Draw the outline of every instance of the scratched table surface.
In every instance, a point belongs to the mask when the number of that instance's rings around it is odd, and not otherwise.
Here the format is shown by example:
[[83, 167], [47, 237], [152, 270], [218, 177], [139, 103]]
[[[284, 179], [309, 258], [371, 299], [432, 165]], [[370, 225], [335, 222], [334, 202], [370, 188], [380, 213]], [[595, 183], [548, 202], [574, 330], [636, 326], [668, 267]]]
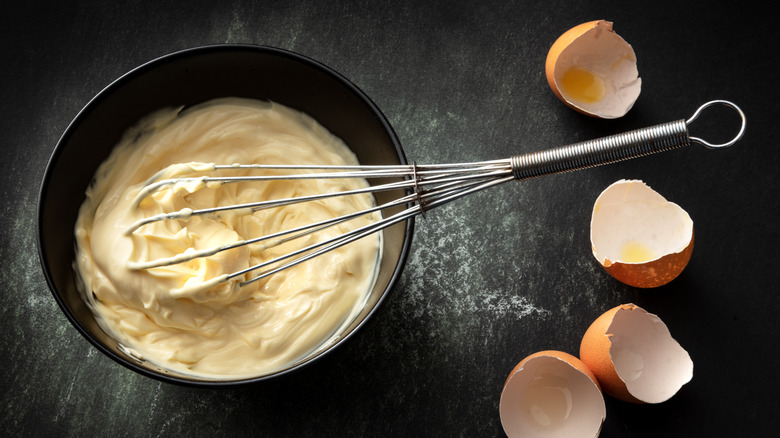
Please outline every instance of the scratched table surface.
[[[774, 436], [780, 427], [778, 355], [778, 198], [778, 45], [772, 14], [741, 2], [715, 2], [421, 1], [57, 2], [31, 0], [5, 3], [0, 18], [0, 96], [2, 281], [0, 291], [0, 430], [4, 436], [503, 436], [497, 407], [502, 386], [511, 368], [526, 355], [548, 348], [577, 354], [582, 333], [599, 314], [619, 304], [633, 302], [660, 316], [694, 361], [694, 379], [669, 401], [655, 405], [633, 405], [606, 397], [607, 416], [601, 437]], [[687, 117], [704, 101], [727, 98], [741, 105], [749, 119], [744, 139], [731, 149], [712, 151], [695, 146], [609, 166], [500, 186], [433, 211], [417, 222], [410, 259], [393, 293], [359, 334], [315, 365], [261, 385], [228, 390], [198, 389], [163, 383], [132, 372], [101, 354], [68, 323], [49, 291], [39, 263], [36, 238], [36, 199], [45, 167], [59, 137], [81, 108], [109, 83], [140, 64], [180, 49], [219, 43], [243, 43], [280, 47], [316, 59], [346, 76], [374, 100], [393, 125], [410, 160], [425, 163], [496, 159]], [[620, 178], [641, 179], [692, 215], [697, 244], [688, 268], [669, 285], [648, 291], [616, 282], [601, 269], [590, 251], [589, 224], [593, 202], [603, 189]], [[548, 88], [543, 71], [548, 47], [567, 28], [593, 19], [608, 19], [636, 51], [643, 90], [630, 114], [614, 121], [589, 118], [562, 105]]]

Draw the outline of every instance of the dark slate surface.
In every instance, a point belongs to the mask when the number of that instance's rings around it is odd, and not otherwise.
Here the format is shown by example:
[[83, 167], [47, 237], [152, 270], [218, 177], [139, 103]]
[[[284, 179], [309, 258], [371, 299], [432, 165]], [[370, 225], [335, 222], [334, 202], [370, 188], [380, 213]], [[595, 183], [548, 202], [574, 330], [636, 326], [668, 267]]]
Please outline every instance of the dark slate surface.
[[[388, 2], [345, 1], [133, 2], [6, 2], [0, 15], [0, 97], [2, 282], [0, 305], [1, 376], [0, 429], [12, 436], [502, 436], [497, 404], [504, 379], [519, 359], [544, 348], [576, 353], [584, 330], [603, 310], [632, 301], [661, 317], [695, 361], [694, 379], [668, 402], [649, 406], [629, 405], [607, 397], [607, 419], [601, 436], [774, 436], [780, 424], [777, 411], [780, 376], [776, 371], [778, 329], [778, 122], [777, 39], [773, 15], [741, 2], [600, 2], [402, 1]], [[421, 163], [493, 159], [686, 117], [702, 102], [716, 98], [732, 99], [743, 107], [749, 119], [745, 140], [729, 150], [711, 151], [694, 147], [606, 167], [503, 186], [447, 206], [419, 221], [408, 265], [392, 296], [359, 335], [315, 366], [258, 387], [227, 390], [203, 390], [170, 385], [137, 375], [98, 353], [66, 320], [48, 290], [37, 258], [35, 222], [36, 198], [45, 165], [61, 133], [87, 101], [118, 76], [147, 61], [176, 50], [213, 43], [252, 43], [289, 49], [321, 61], [348, 77], [373, 98], [394, 126], [410, 159]], [[588, 227], [592, 205], [600, 191], [619, 178], [640, 178], [688, 211], [696, 224], [696, 248], [687, 270], [669, 286], [640, 291], [617, 282], [603, 272], [590, 253]], [[644, 84], [637, 106], [623, 119], [608, 121], [587, 118], [563, 106], [551, 93], [544, 78], [545, 54], [556, 37], [573, 25], [598, 18], [613, 20], [617, 31], [635, 47]]]

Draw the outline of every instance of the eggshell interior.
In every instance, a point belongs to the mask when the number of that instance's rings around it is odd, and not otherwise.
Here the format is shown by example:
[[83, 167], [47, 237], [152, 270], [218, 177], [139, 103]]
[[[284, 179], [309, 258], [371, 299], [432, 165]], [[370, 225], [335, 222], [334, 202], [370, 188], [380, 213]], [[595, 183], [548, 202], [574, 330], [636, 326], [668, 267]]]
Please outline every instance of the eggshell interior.
[[[633, 106], [641, 91], [641, 79], [638, 72], [636, 55], [631, 45], [614, 32], [611, 21], [597, 20], [574, 28], [559, 38], [549, 52], [547, 66], [552, 65], [552, 72], [548, 72], [548, 81], [555, 92], [566, 104], [583, 113], [603, 118], [618, 118], [626, 114]], [[593, 102], [579, 100], [565, 89], [562, 79], [572, 68], [580, 68], [588, 71], [602, 80], [604, 87], [604, 97]], [[574, 39], [570, 33], [575, 33]]]
[[592, 324], [583, 338], [579, 355], [583, 361], [594, 373], [606, 393], [621, 400], [640, 403], [659, 403], [667, 400], [677, 393], [681, 387], [693, 378], [693, 364], [689, 355], [671, 335], [667, 327], [660, 318], [633, 304], [625, 304], [610, 310]]
[[520, 362], [510, 374], [501, 393], [500, 406], [500, 419], [505, 432], [509, 437], [598, 437], [606, 414], [605, 403], [595, 377], [579, 359], [566, 353], [555, 351], [544, 351], [532, 355]]
[[693, 223], [689, 215], [678, 205], [670, 202], [641, 181], [635, 180], [620, 180], [605, 190], [595, 203], [591, 223], [591, 240], [595, 257], [604, 265], [616, 261], [627, 263], [633, 263], [621, 257], [627, 245], [638, 242], [650, 256], [638, 263], [654, 260], [666, 254], [682, 251], [690, 242], [693, 231]]
[[631, 309], [621, 308], [615, 315], [607, 333], [611, 338], [610, 355], [618, 375], [625, 383], [628, 390], [634, 397], [647, 403], [659, 403], [667, 400], [677, 393], [681, 387], [692, 379], [693, 371], [693, 364], [689, 355], [671, 335], [666, 325], [655, 315], [638, 307]]
[[678, 205], [670, 202], [639, 180], [621, 180], [606, 188], [595, 202], [591, 222], [591, 243], [594, 256], [611, 274], [620, 280], [638, 287], [655, 287], [673, 280], [687, 265], [693, 247], [693, 222], [688, 214]]

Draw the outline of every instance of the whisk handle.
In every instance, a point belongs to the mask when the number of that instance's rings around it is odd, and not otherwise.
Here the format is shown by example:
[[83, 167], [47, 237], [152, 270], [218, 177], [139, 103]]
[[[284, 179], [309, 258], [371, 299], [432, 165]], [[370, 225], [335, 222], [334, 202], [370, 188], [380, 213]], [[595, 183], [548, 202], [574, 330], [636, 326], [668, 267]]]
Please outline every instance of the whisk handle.
[[[609, 136], [542, 151], [521, 155], [517, 155], [510, 158], [513, 178], [520, 180], [551, 174], [560, 173], [608, 164], [687, 146], [694, 142], [700, 143], [709, 148], [720, 148], [732, 145], [742, 137], [745, 127], [745, 116], [739, 107], [729, 101], [718, 100], [704, 103], [688, 120], [683, 119]], [[712, 144], [698, 137], [690, 137], [688, 127], [699, 115], [704, 108], [715, 104], [723, 104], [735, 110], [741, 118], [742, 123], [740, 131], [731, 141], [721, 144]]]
[[512, 174], [517, 181], [545, 175], [560, 173], [608, 164], [686, 146], [691, 142], [686, 123], [683, 119], [658, 125], [542, 151], [511, 157]]

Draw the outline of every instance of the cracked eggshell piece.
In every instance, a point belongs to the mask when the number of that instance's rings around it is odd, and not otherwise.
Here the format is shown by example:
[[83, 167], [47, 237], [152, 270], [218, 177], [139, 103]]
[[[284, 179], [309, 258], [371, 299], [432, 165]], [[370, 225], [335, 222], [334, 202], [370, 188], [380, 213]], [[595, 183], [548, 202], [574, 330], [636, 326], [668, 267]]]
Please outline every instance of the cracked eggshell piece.
[[679, 275], [687, 265], [692, 254], [694, 239], [693, 220], [680, 206], [668, 201], [640, 180], [619, 180], [603, 191], [594, 204], [590, 228], [592, 253], [609, 274], [621, 282], [635, 287], [646, 288], [658, 287], [668, 283]]
[[550, 48], [545, 65], [546, 76], [550, 87], [556, 96], [568, 106], [582, 113], [599, 118], [612, 119], [622, 117], [632, 108], [641, 91], [641, 80], [638, 74], [636, 55], [632, 47], [613, 30], [613, 23], [605, 20], [596, 20], [578, 25], [561, 35]]
[[671, 335], [667, 327], [658, 317], [631, 303], [618, 306], [606, 312], [593, 322], [583, 337], [580, 349], [580, 358], [595, 375], [604, 392], [613, 397], [627, 402], [655, 404], [668, 400], [680, 390], [682, 386], [690, 381], [693, 375], [693, 363], [689, 355]]
[[510, 373], [502, 391], [499, 406], [501, 423], [508, 437], [546, 438], [557, 437], [574, 437], [593, 438], [598, 436], [606, 415], [605, 403], [595, 375], [577, 357], [561, 351], [548, 350], [535, 353], [522, 360]]

